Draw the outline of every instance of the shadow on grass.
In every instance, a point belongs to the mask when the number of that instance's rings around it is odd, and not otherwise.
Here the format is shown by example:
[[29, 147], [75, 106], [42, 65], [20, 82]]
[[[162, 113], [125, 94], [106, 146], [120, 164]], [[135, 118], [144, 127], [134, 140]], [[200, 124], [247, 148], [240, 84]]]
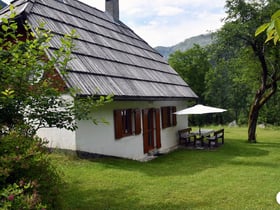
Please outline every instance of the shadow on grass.
[[[269, 154], [267, 150], [260, 148], [262, 146], [248, 144], [248, 143], [233, 139], [232, 140], [221, 146], [216, 150], [197, 150], [179, 149], [168, 154], [162, 155], [155, 159], [151, 161], [142, 163], [137, 161], [114, 158], [110, 158], [92, 159], [89, 161], [97, 162], [101, 163], [107, 168], [131, 171], [137, 171], [146, 174], [150, 176], [169, 176], [190, 175], [195, 174], [207, 169], [212, 168], [218, 167], [223, 164], [232, 162], [230, 161], [237, 157], [256, 157], [265, 156]], [[270, 167], [275, 167], [272, 163]], [[252, 163], [257, 165], [257, 163]]]
[[[176, 196], [176, 186], [181, 189], [191, 188], [189, 177], [190, 178], [197, 173], [213, 168], [221, 166], [223, 164], [252, 166], [275, 167], [275, 164], [255, 161], [249, 162], [250, 159], [245, 158], [264, 157], [270, 153], [262, 148], [258, 145], [251, 145], [244, 142], [233, 140], [213, 151], [201, 150], [192, 150], [180, 149], [171, 153], [161, 156], [152, 161], [143, 163], [135, 161], [116, 158], [101, 158], [85, 161], [88, 167], [92, 162], [102, 166], [103, 170], [107, 170], [111, 173], [116, 173], [125, 171], [119, 184], [117, 180], [112, 181], [108, 180], [100, 186], [95, 186], [91, 183], [97, 180], [84, 180], [89, 183], [89, 187], [79, 187], [81, 183], [68, 183], [65, 187], [63, 196], [67, 197], [67, 200], [63, 207], [68, 210], [85, 209], [115, 210], [120, 209], [128, 209], [132, 210], [137, 209], [148, 210], [162, 209], [169, 210], [192, 209], [206, 209], [209, 205], [205, 199], [197, 197], [193, 198], [187, 197], [192, 195], [188, 194], [188, 190], [184, 191], [185, 197], [167, 199], [171, 196]], [[139, 181], [139, 178], [127, 177], [127, 181], [122, 179], [130, 172], [138, 176], [147, 176], [150, 178], [144, 178]], [[193, 184], [203, 191], [203, 186]], [[235, 160], [237, 157], [246, 160], [244, 161]], [[164, 188], [159, 187], [162, 179]], [[108, 187], [107, 181], [111, 183], [112, 187]], [[165, 188], [170, 185], [171, 192]], [[152, 199], [156, 195], [158, 199]], [[172, 176], [176, 176], [173, 181]], [[195, 195], [200, 195], [196, 191]]]
[[[71, 170], [80, 170], [73, 166], [77, 165], [83, 167], [83, 172], [88, 174], [85, 176], [81, 175], [82, 179], [77, 178], [71, 174], [72, 177], [71, 182], [66, 184], [63, 195], [67, 198], [64, 202], [63, 209], [71, 210], [82, 209], [108, 209], [112, 210], [123, 209], [140, 209], [144, 210], [149, 209], [173, 209], [205, 209], [210, 206], [205, 199], [199, 197], [200, 193], [192, 189], [207, 190], [208, 187], [204, 188], [198, 181], [201, 177], [205, 178], [205, 175], [200, 175], [199, 173], [209, 169], [214, 169], [211, 174], [216, 174], [215, 168], [224, 165], [228, 165], [234, 167], [239, 170], [240, 166], [255, 166], [267, 168], [268, 167], [275, 168], [276, 164], [261, 160], [268, 156], [271, 150], [266, 147], [273, 147], [276, 145], [268, 143], [248, 144], [246, 141], [237, 139], [228, 139], [226, 143], [215, 150], [195, 150], [181, 149], [159, 157], [149, 162], [144, 163], [125, 159], [106, 157], [86, 160], [81, 163], [79, 159], [76, 159], [71, 162]], [[104, 177], [91, 178], [90, 174], [97, 170], [100, 170]], [[114, 179], [110, 179], [111, 176], [121, 176], [121, 178]], [[178, 193], [183, 193], [184, 196], [177, 198]], [[193, 194], [189, 194], [188, 189], [193, 190]], [[99, 178], [102, 183], [101, 185], [97, 185]], [[84, 180], [87, 184], [78, 183]]]
[[[171, 200], [153, 200], [152, 204], [147, 202], [146, 198], [142, 198], [134, 194], [127, 188], [118, 188], [112, 187], [112, 189], [98, 190], [93, 188], [89, 189], [81, 189], [76, 186], [72, 184], [73, 185], [67, 185], [64, 196], [68, 197], [67, 203], [63, 203], [63, 209], [72, 210], [94, 210], [92, 209], [101, 210], [122, 210], [126, 209], [133, 210], [140, 210], [138, 209], [147, 210], [154, 210], [158, 209], [171, 210], [190, 209], [207, 206], [207, 202], [202, 199], [196, 200], [196, 201], [189, 199], [182, 200], [175, 203]], [[147, 196], [152, 196], [156, 193], [151, 190]], [[133, 192], [135, 193], [135, 188]]]
[[280, 148], [280, 143], [272, 142], [259, 142], [256, 144], [263, 148]]
[[[165, 155], [160, 156], [152, 161], [143, 163], [131, 160], [108, 157], [83, 160], [76, 158], [71, 160], [64, 156], [58, 156], [59, 163], [64, 166], [67, 174], [66, 178], [67, 182], [63, 191], [63, 209], [71, 210], [82, 209], [94, 209], [107, 210], [128, 209], [132, 210], [165, 209], [230, 209], [228, 205], [234, 209], [266, 209], [266, 198], [262, 199], [259, 206], [254, 204], [250, 205], [247, 201], [255, 197], [259, 196], [259, 192], [265, 194], [267, 198], [272, 196], [275, 201], [276, 186], [273, 192], [273, 196], [267, 194], [271, 191], [270, 187], [276, 185], [279, 172], [277, 162], [280, 151], [280, 139], [278, 140], [278, 133], [270, 138], [271, 134], [267, 135], [256, 144], [250, 144], [246, 142], [246, 136], [239, 131], [233, 133], [225, 140], [225, 144], [214, 150], [198, 150], [180, 149]], [[251, 177], [256, 175], [258, 182], [254, 183], [256, 190], [252, 189]], [[270, 172], [274, 175], [269, 179]], [[244, 189], [245, 195], [238, 196], [243, 193]], [[259, 171], [263, 173], [257, 176]], [[62, 162], [61, 158], [66, 158]], [[240, 208], [248, 206], [248, 208]]]

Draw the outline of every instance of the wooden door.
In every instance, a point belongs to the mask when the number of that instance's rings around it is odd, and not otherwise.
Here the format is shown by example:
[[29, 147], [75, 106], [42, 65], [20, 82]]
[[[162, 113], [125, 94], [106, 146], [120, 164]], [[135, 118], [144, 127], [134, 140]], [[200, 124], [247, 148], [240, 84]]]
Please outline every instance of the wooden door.
[[152, 150], [156, 148], [160, 148], [161, 147], [160, 128], [160, 110], [158, 109], [145, 109], [142, 111], [143, 121], [143, 137], [144, 153], [147, 153]]

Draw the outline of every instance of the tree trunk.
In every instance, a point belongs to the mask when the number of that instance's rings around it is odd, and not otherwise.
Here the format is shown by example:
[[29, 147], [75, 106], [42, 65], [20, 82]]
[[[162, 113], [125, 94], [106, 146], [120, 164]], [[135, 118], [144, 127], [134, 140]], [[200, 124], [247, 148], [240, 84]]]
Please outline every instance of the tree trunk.
[[260, 108], [257, 104], [253, 104], [255, 105], [252, 105], [249, 115], [248, 126], [248, 141], [251, 143], [256, 143], [256, 130], [257, 124], [259, 113]]
[[276, 49], [275, 54], [275, 61], [276, 62], [272, 63], [270, 71], [269, 70], [267, 65], [266, 58], [264, 52], [264, 47], [262, 44], [259, 46], [255, 44], [257, 43], [251, 43], [253, 50], [256, 54], [260, 62], [262, 70], [261, 77], [261, 82], [259, 90], [257, 91], [253, 102], [250, 111], [248, 121], [248, 141], [251, 143], [256, 143], [256, 130], [259, 113], [259, 112], [264, 104], [274, 95], [277, 89], [277, 83], [280, 79], [278, 75], [279, 67], [278, 69], [279, 57], [278, 49]]
[[271, 85], [264, 87], [266, 86], [262, 86], [257, 92], [255, 96], [254, 101], [252, 105], [249, 113], [248, 124], [248, 141], [251, 143], [256, 143], [256, 130], [259, 113], [259, 112], [264, 104], [274, 95], [277, 89], [277, 85], [276, 81], [273, 81]]

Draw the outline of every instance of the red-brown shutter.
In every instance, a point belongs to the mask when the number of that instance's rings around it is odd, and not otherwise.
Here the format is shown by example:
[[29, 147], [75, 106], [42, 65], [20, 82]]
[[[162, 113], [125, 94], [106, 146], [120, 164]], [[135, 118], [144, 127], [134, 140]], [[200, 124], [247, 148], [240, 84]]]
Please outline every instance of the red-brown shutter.
[[173, 114], [175, 111], [176, 113], [176, 108], [174, 105], [172, 108], [172, 113], [171, 113], [172, 117], [172, 126], [176, 126], [177, 124], [177, 118], [176, 114]]
[[144, 154], [148, 153], [149, 149], [148, 144], [148, 131], [149, 133], [148, 128], [148, 114], [149, 110], [148, 109], [144, 109], [143, 111], [142, 109], [142, 113], [143, 129], [143, 140]]
[[140, 109], [135, 109], [135, 135], [137, 135], [141, 133], [141, 114]]
[[132, 135], [133, 129], [132, 123], [133, 124], [134, 123], [132, 119], [133, 111], [132, 109], [127, 109], [126, 112], [126, 118], [124, 124], [125, 122], [124, 126], [125, 125], [127, 130], [126, 133], [126, 134], [131, 135]]
[[156, 125], [156, 148], [161, 148], [161, 136], [160, 121], [160, 109], [155, 109]]
[[119, 139], [122, 138], [122, 133], [123, 135], [122, 130], [123, 130], [122, 127], [123, 123], [122, 122], [122, 117], [121, 110], [114, 110], [114, 119], [115, 135], [115, 139]]
[[162, 127], [163, 129], [167, 127], [167, 109], [166, 108], [168, 107], [161, 107], [161, 114], [162, 120], [161, 118], [162, 123]]

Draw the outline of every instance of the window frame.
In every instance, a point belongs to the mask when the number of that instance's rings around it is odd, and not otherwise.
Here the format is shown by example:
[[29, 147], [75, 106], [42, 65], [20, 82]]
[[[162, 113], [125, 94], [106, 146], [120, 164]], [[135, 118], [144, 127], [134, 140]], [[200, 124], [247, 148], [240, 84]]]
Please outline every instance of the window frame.
[[115, 135], [115, 139], [120, 139], [124, 137], [135, 135], [139, 135], [141, 132], [141, 114], [140, 109], [117, 109], [119, 110], [114, 110], [114, 115]]
[[176, 126], [177, 124], [177, 118], [176, 114], [172, 114], [175, 112], [176, 112], [176, 106], [164, 106], [166, 107], [161, 107], [161, 113], [162, 129], [163, 129]]

